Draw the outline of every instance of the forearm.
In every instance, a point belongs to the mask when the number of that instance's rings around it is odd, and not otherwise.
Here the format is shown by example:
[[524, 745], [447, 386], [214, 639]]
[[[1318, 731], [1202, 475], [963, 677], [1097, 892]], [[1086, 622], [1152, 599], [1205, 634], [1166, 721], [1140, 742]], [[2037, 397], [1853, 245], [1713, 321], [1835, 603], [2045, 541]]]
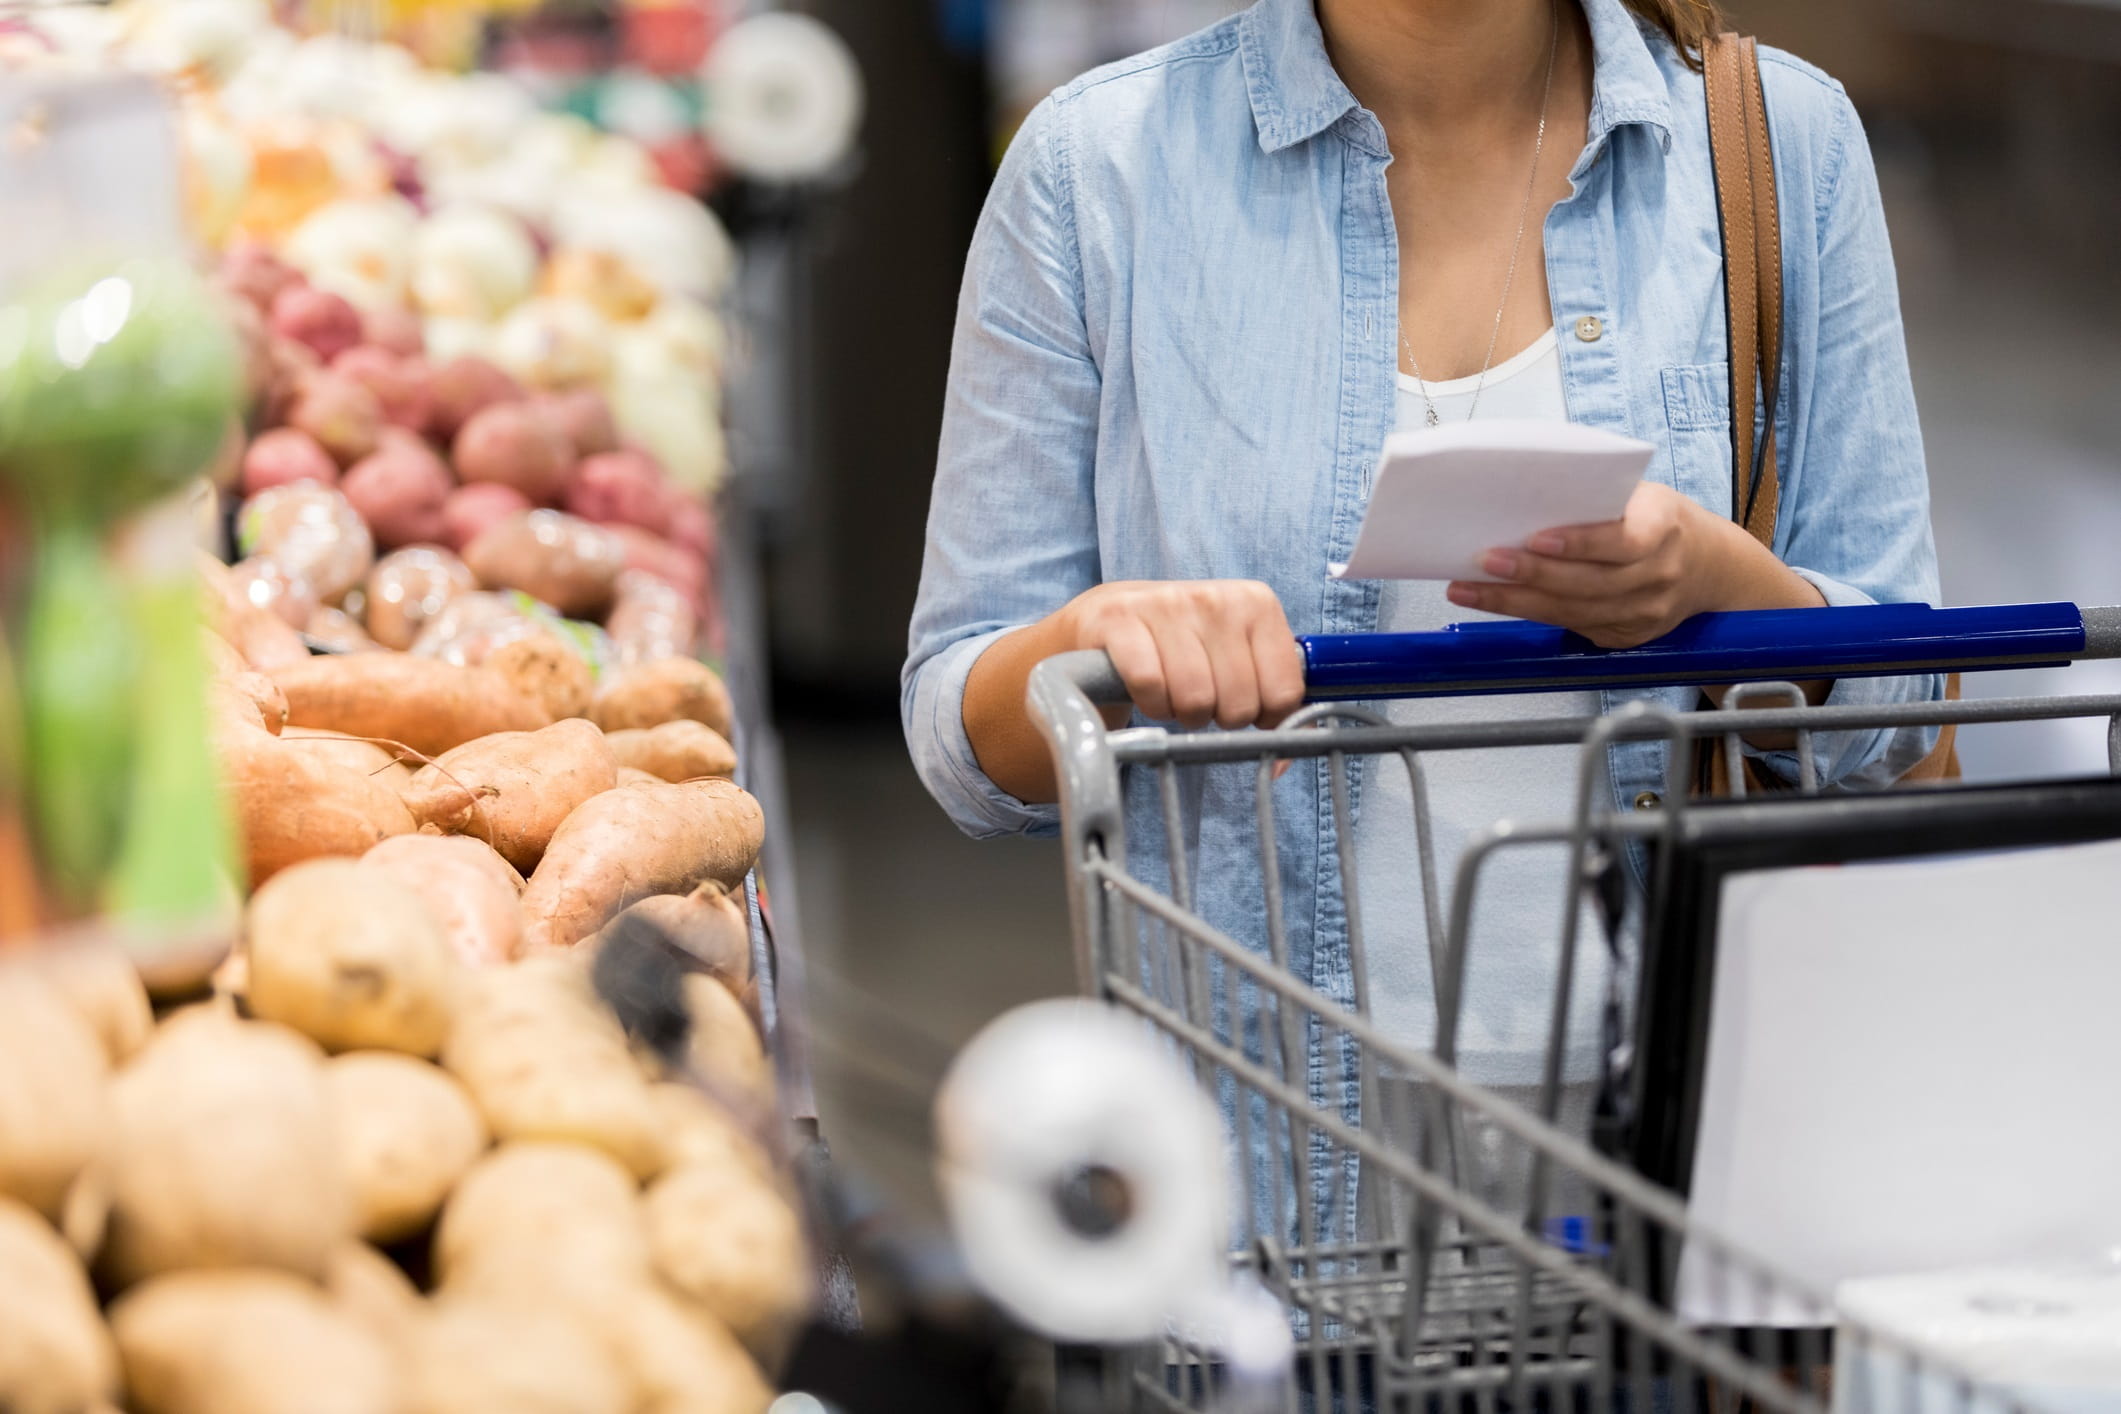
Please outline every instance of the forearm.
[[[1826, 599], [1810, 581], [1797, 574], [1736, 523], [1708, 516], [1722, 542], [1715, 562], [1719, 568], [1707, 607], [1724, 610], [1752, 610], [1826, 607]], [[1833, 687], [1832, 680], [1815, 680], [1799, 684], [1810, 704], [1823, 704]], [[1776, 733], [1747, 738], [1756, 746], [1771, 750], [1785, 749], [1795, 738], [1789, 733]], [[1704, 694], [1720, 708], [1731, 689], [1726, 684], [1703, 688]]]
[[[976, 661], [966, 681], [962, 710], [964, 727], [981, 769], [996, 786], [1028, 804], [1050, 803], [1058, 798], [1050, 748], [1028, 713], [1026, 699], [1030, 673], [1041, 661], [1079, 646], [1070, 613], [1065, 609], [996, 640]], [[1119, 706], [1104, 711], [1109, 727], [1123, 725], [1131, 711]]]

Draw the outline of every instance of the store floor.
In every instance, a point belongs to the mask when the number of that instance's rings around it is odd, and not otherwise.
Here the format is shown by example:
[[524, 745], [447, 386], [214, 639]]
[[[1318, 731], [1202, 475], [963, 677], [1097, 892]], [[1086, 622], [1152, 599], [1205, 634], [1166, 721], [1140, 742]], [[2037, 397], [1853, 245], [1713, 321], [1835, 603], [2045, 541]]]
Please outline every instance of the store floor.
[[[1045, 841], [970, 842], [957, 835], [925, 795], [907, 764], [894, 721], [859, 728], [790, 726], [787, 743], [803, 920], [817, 978], [820, 1089], [828, 1132], [839, 1156], [917, 1210], [927, 1206], [925, 1101], [950, 1054], [986, 1020], [1015, 1003], [1073, 989], [1058, 846]], [[2121, 605], [2121, 398], [2113, 394], [2114, 369], [2121, 368], [2121, 293], [2103, 271], [2086, 277], [2105, 288], [2094, 292], [2015, 252], [1957, 248], [1919, 198], [1887, 173], [1914, 366], [1929, 455], [1947, 603], [2059, 600]], [[2098, 770], [2103, 760], [2103, 724], [2086, 722], [1966, 733], [1963, 739], [1969, 773], [1990, 778]], [[1970, 678], [1970, 694], [2121, 691], [2121, 662], [2054, 671]]]

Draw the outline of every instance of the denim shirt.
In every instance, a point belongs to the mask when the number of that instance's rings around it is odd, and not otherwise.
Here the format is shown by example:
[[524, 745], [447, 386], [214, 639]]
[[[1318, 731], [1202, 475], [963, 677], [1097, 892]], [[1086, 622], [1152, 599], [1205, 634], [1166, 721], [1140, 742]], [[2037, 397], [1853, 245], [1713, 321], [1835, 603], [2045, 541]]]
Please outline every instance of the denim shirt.
[[[1310, 0], [1266, 0], [1191, 38], [1086, 75], [1042, 103], [1007, 153], [972, 244], [963, 288], [923, 575], [903, 678], [903, 727], [920, 777], [955, 822], [973, 836], [1054, 832], [1057, 808], [1018, 802], [981, 774], [962, 722], [961, 699], [973, 661], [998, 638], [1103, 581], [1250, 578], [1272, 586], [1297, 634], [1374, 631], [1380, 586], [1327, 578], [1327, 562], [1347, 559], [1394, 410], [1399, 268], [1384, 131], [1333, 70]], [[1582, 0], [1596, 53], [1587, 142], [1543, 228], [1546, 269], [1570, 419], [1652, 443], [1651, 477], [1728, 516], [1732, 489], [1721, 247], [1701, 77], [1617, 0]], [[1937, 587], [1925, 468], [1876, 173], [1856, 113], [1838, 83], [1789, 55], [1762, 48], [1786, 259], [1786, 350], [1776, 417], [1783, 483], [1777, 553], [1835, 604], [1935, 600]], [[1292, 770], [1274, 789], [1293, 966], [1327, 994], [1346, 1001], [1352, 984], [1334, 823], [1322, 768]], [[1183, 824], [1197, 911], [1236, 939], [1265, 947], [1249, 771], [1186, 772]], [[1850, 733], [1819, 742], [1821, 774], [1834, 783], [1889, 772], [1927, 749], [1928, 733]], [[1664, 746], [1637, 742], [1612, 749], [1615, 806], [1663, 787]], [[1134, 871], [1154, 881], [1164, 830], [1153, 789], [1133, 782], [1127, 818]], [[1837, 705], [1939, 699], [1941, 679], [1847, 679], [1832, 690]], [[1696, 691], [1607, 693], [1606, 710], [1640, 695], [1691, 708]]]

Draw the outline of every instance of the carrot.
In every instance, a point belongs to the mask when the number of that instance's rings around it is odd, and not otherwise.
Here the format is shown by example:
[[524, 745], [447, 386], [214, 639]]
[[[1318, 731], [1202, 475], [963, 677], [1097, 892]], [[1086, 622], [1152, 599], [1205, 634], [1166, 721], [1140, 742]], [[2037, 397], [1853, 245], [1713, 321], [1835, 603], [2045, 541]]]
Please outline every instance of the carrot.
[[271, 675], [288, 698], [291, 725], [326, 729], [352, 736], [397, 741], [426, 756], [437, 756], [478, 737], [509, 731], [534, 731], [550, 724], [550, 717], [491, 670], [464, 667], [415, 655], [379, 653], [309, 659], [277, 670]]
[[763, 815], [756, 799], [728, 780], [712, 779], [681, 784], [619, 787], [593, 797], [573, 812], [554, 834], [523, 895], [526, 952], [568, 947], [599, 929], [618, 911], [652, 894], [685, 893], [709, 880], [734, 889], [754, 865], [763, 842]]
[[536, 867], [556, 829], [586, 799], [616, 786], [616, 763], [600, 732], [586, 720], [571, 718], [536, 732], [511, 732], [485, 737], [446, 753], [414, 775], [407, 802], [417, 820], [450, 833], [470, 835], [489, 844], [512, 865], [526, 873]]

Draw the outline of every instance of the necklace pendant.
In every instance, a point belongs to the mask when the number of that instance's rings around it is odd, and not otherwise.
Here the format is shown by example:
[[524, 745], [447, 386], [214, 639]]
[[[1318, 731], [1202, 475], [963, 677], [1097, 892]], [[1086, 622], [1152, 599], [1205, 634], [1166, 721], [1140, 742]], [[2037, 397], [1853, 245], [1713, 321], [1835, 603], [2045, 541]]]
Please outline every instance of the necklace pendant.
[[1428, 428], [1433, 429], [1441, 427], [1441, 420], [1437, 410], [1433, 404], [1429, 404], [1425, 410], [1425, 420]]

